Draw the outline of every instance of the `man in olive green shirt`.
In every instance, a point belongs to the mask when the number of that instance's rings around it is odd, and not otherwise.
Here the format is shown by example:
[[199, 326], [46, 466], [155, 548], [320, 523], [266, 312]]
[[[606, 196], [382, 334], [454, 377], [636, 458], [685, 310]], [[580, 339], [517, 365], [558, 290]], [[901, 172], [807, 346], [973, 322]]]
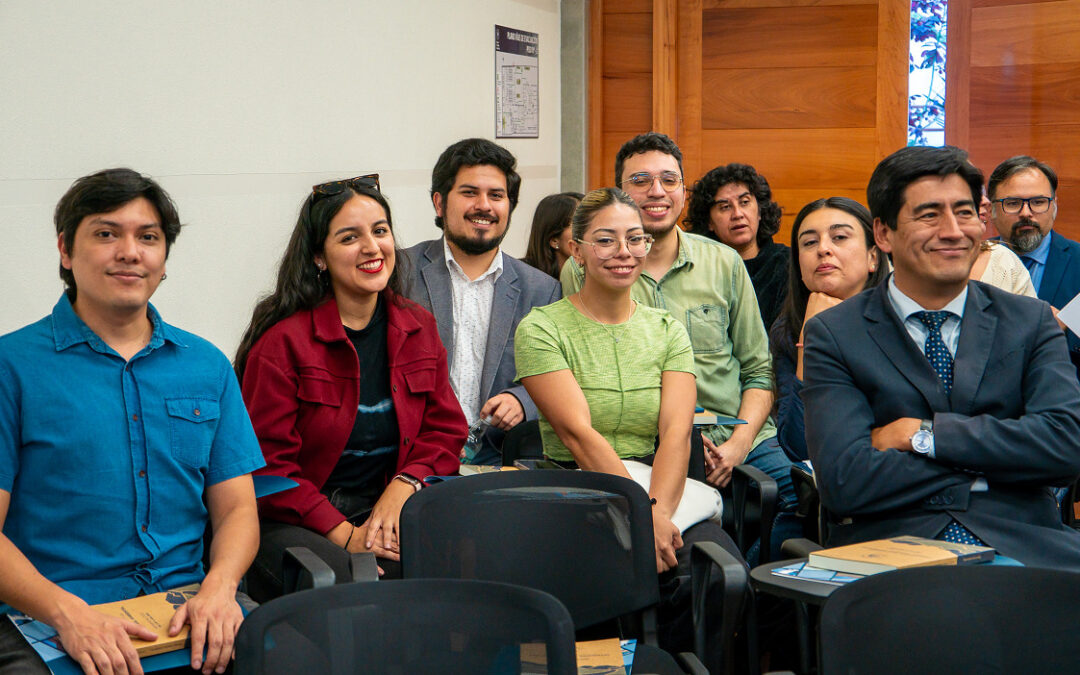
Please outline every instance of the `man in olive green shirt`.
[[[707, 427], [704, 434], [708, 480], [721, 487], [729, 483], [734, 466], [745, 462], [767, 473], [778, 482], [780, 512], [795, 510], [796, 500], [790, 481], [790, 463], [776, 441], [776, 430], [769, 417], [773, 399], [773, 382], [766, 330], [762, 323], [752, 283], [737, 252], [721, 243], [681, 231], [676, 225], [685, 201], [680, 149], [667, 135], [648, 132], [626, 142], [616, 156], [615, 171], [618, 184], [641, 208], [644, 227], [655, 238], [642, 273], [632, 290], [634, 299], [646, 305], [665, 309], [685, 326], [690, 337], [697, 371], [698, 405], [716, 413], [746, 420], [744, 425]], [[561, 277], [564, 298], [582, 286], [582, 269], [571, 259], [563, 268]], [[790, 528], [779, 528], [772, 540], [778, 543], [788, 536], [802, 536]]]

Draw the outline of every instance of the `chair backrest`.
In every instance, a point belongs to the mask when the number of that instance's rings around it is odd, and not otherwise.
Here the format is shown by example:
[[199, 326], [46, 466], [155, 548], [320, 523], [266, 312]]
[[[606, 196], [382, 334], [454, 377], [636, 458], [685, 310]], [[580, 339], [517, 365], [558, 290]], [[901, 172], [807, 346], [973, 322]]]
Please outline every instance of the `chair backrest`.
[[531, 470], [483, 474], [452, 480], [424, 489], [406, 501], [400, 516], [400, 543], [403, 577], [482, 579], [527, 585], [553, 594], [569, 609], [577, 630], [655, 605], [659, 596], [654, 550], [650, 499], [637, 483], [618, 476], [586, 471]]
[[538, 420], [524, 420], [506, 432], [502, 445], [502, 466], [513, 466], [516, 459], [542, 459], [544, 455]]
[[530, 662], [546, 661], [546, 672], [566, 675], [576, 673], [573, 623], [565, 607], [549, 594], [533, 589], [492, 582], [453, 580], [404, 580], [381, 583], [355, 583], [298, 592], [271, 601], [254, 610], [243, 622], [236, 641], [235, 675], [316, 673], [331, 675], [361, 673], [488, 673], [521, 672], [523, 657]]
[[1076, 616], [1080, 601], [1080, 574], [1065, 571], [989, 565], [917, 568], [875, 575], [840, 588], [826, 600], [820, 620], [820, 654], [822, 675], [866, 672], [887, 675], [891, 673], [1076, 673], [1080, 668], [1080, 641], [1076, 637]]

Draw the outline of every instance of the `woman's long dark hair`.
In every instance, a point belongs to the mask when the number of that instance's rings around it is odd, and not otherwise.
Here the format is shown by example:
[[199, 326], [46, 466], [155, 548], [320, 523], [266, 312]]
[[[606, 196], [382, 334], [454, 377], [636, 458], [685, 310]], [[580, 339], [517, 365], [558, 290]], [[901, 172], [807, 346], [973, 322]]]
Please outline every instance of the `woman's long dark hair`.
[[[367, 197], [377, 202], [384, 210], [388, 224], [393, 232], [391, 213], [387, 200], [377, 189], [360, 186], [352, 186], [335, 195], [327, 196], [309, 194], [302, 205], [299, 217], [279, 266], [274, 292], [259, 301], [238, 348], [234, 363], [237, 376], [241, 382], [250, 350], [266, 331], [278, 322], [299, 311], [313, 309], [333, 294], [328, 272], [319, 270], [314, 261], [315, 256], [322, 253], [331, 221], [348, 201], [357, 196]], [[405, 303], [403, 281], [408, 276], [402, 266], [408, 263], [395, 239], [395, 265], [386, 287], [394, 293], [394, 301], [399, 304]]]
[[[791, 232], [788, 278], [788, 291], [782, 306], [779, 317], [770, 331], [774, 357], [779, 353], [792, 350], [798, 341], [804, 320], [810, 291], [803, 281], [799, 261], [798, 235], [802, 223], [811, 213], [828, 208], [840, 210], [854, 217], [861, 226], [868, 251], [876, 250], [871, 215], [862, 204], [845, 197], [830, 197], [816, 200], [804, 206], [796, 216]], [[884, 255], [879, 251], [877, 266], [867, 279], [864, 290], [876, 286], [887, 278], [889, 271]]]
[[571, 218], [582, 197], [581, 193], [564, 192], [547, 196], [539, 202], [534, 213], [527, 251], [522, 261], [558, 279], [561, 271], [557, 263], [557, 255], [550, 245], [550, 240], [559, 236], [565, 227], [569, 227]]

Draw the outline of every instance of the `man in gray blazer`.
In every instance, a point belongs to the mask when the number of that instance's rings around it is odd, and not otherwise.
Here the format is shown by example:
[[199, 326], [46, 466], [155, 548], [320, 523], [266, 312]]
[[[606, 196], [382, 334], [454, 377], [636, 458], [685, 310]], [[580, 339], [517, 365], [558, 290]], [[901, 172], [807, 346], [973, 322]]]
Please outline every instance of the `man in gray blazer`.
[[485, 434], [481, 449], [469, 462], [486, 464], [499, 463], [503, 433], [525, 419], [535, 419], [537, 410], [522, 386], [515, 383], [514, 335], [519, 322], [533, 307], [547, 305], [561, 298], [561, 287], [553, 278], [501, 252], [500, 247], [517, 203], [521, 179], [515, 169], [516, 159], [505, 148], [485, 139], [465, 139], [450, 146], [442, 153], [433, 169], [431, 195], [436, 214], [435, 223], [444, 232], [441, 238], [419, 243], [405, 251], [411, 264], [409, 297], [433, 312], [448, 356], [451, 384], [470, 425], [489, 417], [493, 428]]
[[892, 255], [895, 271], [888, 281], [816, 316], [805, 325], [804, 372], [807, 444], [824, 505], [837, 522], [829, 528], [829, 546], [899, 535], [912, 535], [987, 545], [1028, 565], [1080, 570], [1080, 533], [1063, 525], [1051, 487], [1070, 484], [1080, 473], [1080, 389], [1068, 356], [1065, 337], [1045, 302], [1011, 294], [967, 278], [984, 232], [977, 214], [983, 176], [958, 148], [906, 147], [883, 160], [875, 170], [867, 190], [878, 247]]

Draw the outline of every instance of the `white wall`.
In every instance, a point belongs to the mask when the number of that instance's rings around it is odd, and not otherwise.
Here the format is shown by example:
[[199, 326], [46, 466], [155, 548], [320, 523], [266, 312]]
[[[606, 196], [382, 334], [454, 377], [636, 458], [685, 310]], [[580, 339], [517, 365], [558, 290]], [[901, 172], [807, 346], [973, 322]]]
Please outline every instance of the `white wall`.
[[503, 248], [515, 256], [523, 255], [533, 208], [544, 195], [560, 190], [559, 0], [290, 0], [80, 1], [0, 0], [0, 334], [45, 316], [61, 293], [52, 216], [54, 205], [75, 178], [106, 167], [127, 166], [158, 178], [177, 203], [185, 226], [168, 260], [168, 276], [152, 300], [168, 321], [206, 337], [232, 356], [256, 299], [271, 289], [277, 264], [303, 199], [313, 183], [377, 171], [392, 207], [399, 244], [406, 246], [438, 236], [428, 195], [431, 168], [442, 149], [463, 137], [494, 137], [494, 24], [540, 33], [540, 139], [500, 140], [517, 157], [523, 180], [521, 199]]

